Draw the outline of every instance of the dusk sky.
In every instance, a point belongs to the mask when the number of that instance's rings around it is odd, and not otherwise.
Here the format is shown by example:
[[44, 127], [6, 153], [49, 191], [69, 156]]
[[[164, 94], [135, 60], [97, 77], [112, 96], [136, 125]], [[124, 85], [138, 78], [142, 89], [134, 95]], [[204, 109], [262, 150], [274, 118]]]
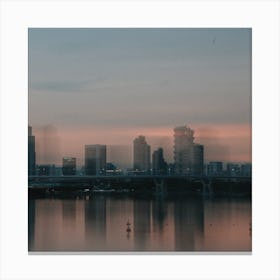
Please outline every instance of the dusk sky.
[[33, 128], [33, 133], [36, 137], [36, 153], [38, 163], [61, 163], [61, 156], [76, 156], [81, 165], [83, 161], [85, 144], [96, 144], [119, 145], [128, 147], [128, 156], [132, 161], [131, 152], [133, 139], [139, 135], [145, 135], [153, 150], [162, 145], [168, 162], [172, 162], [173, 127], [186, 124], [195, 130], [195, 142], [205, 145], [205, 160], [241, 161], [251, 162], [251, 29], [102, 29], [39, 29], [29, 29], [29, 123]]

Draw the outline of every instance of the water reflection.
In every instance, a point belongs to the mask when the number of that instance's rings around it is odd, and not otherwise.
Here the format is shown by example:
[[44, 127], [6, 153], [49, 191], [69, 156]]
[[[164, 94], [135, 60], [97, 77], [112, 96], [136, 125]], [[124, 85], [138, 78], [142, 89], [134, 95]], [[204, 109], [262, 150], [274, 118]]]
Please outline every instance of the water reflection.
[[85, 243], [91, 248], [95, 248], [95, 250], [103, 250], [106, 246], [106, 200], [104, 197], [100, 197], [97, 199], [83, 201], [85, 202]]
[[28, 250], [32, 250], [30, 249], [34, 248], [34, 241], [35, 235], [34, 237], [35, 227], [35, 207], [36, 209], [35, 202], [36, 204], [35, 200], [29, 200], [28, 205]]
[[151, 202], [148, 200], [135, 200], [134, 203], [134, 210], [133, 208], [134, 216], [134, 246], [135, 250], [147, 250], [149, 247], [149, 237], [151, 229]]
[[[250, 233], [251, 211], [251, 201], [242, 199], [225, 199], [205, 200], [201, 198], [187, 197], [168, 199], [143, 199], [123, 197], [119, 198], [98, 195], [89, 200], [74, 200], [44, 199], [30, 200], [28, 208], [29, 216], [28, 231], [29, 251], [36, 251], [251, 251], [251, 237]], [[128, 226], [131, 231], [127, 230]]]
[[193, 199], [187, 198], [189, 199], [181, 200], [181, 199], [176, 203], [174, 203], [174, 209], [175, 231], [175, 251], [196, 251], [198, 246], [200, 245], [203, 240], [204, 224], [204, 204], [202, 199]]

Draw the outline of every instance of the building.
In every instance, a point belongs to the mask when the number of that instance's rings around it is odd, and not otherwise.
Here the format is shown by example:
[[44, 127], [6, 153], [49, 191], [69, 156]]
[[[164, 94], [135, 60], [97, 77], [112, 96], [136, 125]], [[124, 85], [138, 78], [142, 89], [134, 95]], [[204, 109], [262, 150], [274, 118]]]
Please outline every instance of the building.
[[165, 160], [164, 161], [163, 150], [162, 148], [159, 148], [153, 152], [152, 159], [152, 171], [154, 175], [167, 174], [167, 164]]
[[223, 175], [223, 163], [218, 161], [211, 161], [213, 162], [209, 162], [209, 164], [207, 166], [207, 175], [212, 176], [219, 176]]
[[146, 141], [144, 136], [138, 136], [138, 137], [134, 139], [133, 146], [133, 163], [134, 161], [133, 167], [135, 171], [139, 171], [147, 173], [149, 173], [151, 168], [150, 157], [150, 145], [148, 145]]
[[194, 131], [187, 126], [180, 126], [174, 128], [174, 165], [176, 174], [199, 175], [203, 175], [204, 153], [204, 148], [202, 145], [194, 143]]
[[169, 163], [167, 166], [167, 174], [170, 175], [174, 175], [175, 173], [175, 164], [173, 163]]
[[109, 161], [106, 165], [106, 174], [109, 175], [124, 175], [124, 173], [122, 169], [120, 169], [114, 164], [110, 162]]
[[227, 175], [230, 176], [240, 176], [241, 172], [240, 167], [240, 165], [235, 163], [227, 163]]
[[56, 168], [54, 164], [41, 164], [43, 165], [38, 165], [38, 171], [37, 171], [39, 176], [56, 176]]
[[175, 173], [178, 174], [189, 174], [191, 173], [192, 155], [192, 147], [194, 143], [194, 131], [188, 127], [186, 126], [182, 126], [178, 127], [174, 127], [174, 155]]
[[252, 165], [249, 163], [244, 163], [246, 164], [242, 164], [241, 167], [241, 176], [251, 177], [252, 173]]
[[36, 174], [36, 167], [35, 169], [36, 164], [36, 160], [35, 143], [35, 136], [32, 135], [32, 127], [30, 126], [28, 126], [28, 176], [31, 176]]
[[203, 175], [204, 171], [204, 149], [203, 145], [198, 144], [194, 143], [191, 150], [191, 174], [194, 175], [199, 176]]
[[76, 175], [76, 158], [74, 157], [63, 157], [62, 164], [62, 174], [65, 175]]
[[85, 175], [101, 175], [106, 173], [106, 145], [101, 145], [97, 144], [95, 145], [85, 145]]

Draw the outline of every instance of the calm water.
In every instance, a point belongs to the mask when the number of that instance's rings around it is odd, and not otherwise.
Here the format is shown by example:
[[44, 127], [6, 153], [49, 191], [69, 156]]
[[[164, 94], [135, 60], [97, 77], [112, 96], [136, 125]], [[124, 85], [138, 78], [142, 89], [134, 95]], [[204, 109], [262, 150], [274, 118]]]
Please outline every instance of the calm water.
[[[251, 232], [250, 228], [251, 218], [251, 201], [244, 199], [208, 199], [188, 197], [165, 199], [145, 199], [121, 197], [112, 197], [98, 195], [89, 200], [83, 199], [72, 200], [60, 199], [43, 199], [29, 200], [29, 251], [36, 251], [251, 251]], [[129, 222], [131, 231], [127, 231], [127, 222]]]

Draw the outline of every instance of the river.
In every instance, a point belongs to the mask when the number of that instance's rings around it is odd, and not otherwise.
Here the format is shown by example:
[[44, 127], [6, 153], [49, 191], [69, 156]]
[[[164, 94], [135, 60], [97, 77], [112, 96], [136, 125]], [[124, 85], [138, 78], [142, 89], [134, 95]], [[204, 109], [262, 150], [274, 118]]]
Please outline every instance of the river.
[[203, 252], [251, 252], [252, 247], [251, 232], [251, 200], [244, 198], [205, 198], [197, 196], [185, 196], [169, 198], [141, 198], [125, 196], [98, 195], [92, 198], [72, 199], [45, 198], [39, 199], [30, 199], [28, 209], [28, 238], [30, 252], [45, 251], [51, 252], [55, 251], [82, 252], [86, 251], [97, 252], [103, 251], [108, 252], [130, 251], [137, 252], [177, 252], [181, 251], [190, 252], [198, 251]]

